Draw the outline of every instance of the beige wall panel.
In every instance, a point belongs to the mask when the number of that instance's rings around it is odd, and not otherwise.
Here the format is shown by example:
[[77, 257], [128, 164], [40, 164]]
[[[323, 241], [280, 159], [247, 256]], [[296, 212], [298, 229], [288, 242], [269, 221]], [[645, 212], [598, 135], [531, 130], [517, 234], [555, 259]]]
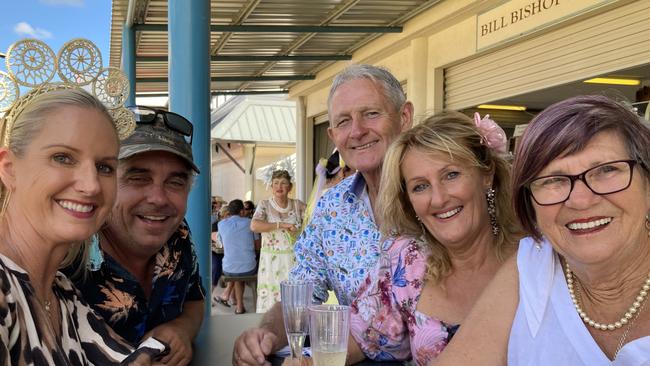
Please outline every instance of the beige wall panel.
[[449, 64], [458, 60], [469, 57], [475, 53], [476, 36], [475, 33], [476, 23], [474, 15], [460, 21], [454, 26], [443, 30], [431, 36], [429, 46], [432, 59], [431, 62], [436, 66]]
[[639, 1], [623, 6], [540, 36], [481, 56], [475, 59], [445, 69], [445, 107], [452, 109], [460, 109], [473, 106], [477, 104], [567, 83], [618, 70], [632, 67], [647, 63], [650, 58], [650, 24], [647, 20], [650, 16], [650, 1]]
[[[227, 201], [237, 198], [244, 198], [245, 177], [244, 174], [220, 149], [219, 153], [212, 152], [213, 156], [211, 171], [212, 172], [211, 183], [212, 187], [211, 191], [212, 195], [219, 195]], [[243, 154], [243, 148], [238, 144], [231, 144], [231, 149], [227, 150], [237, 161], [241, 166], [245, 165]], [[227, 145], [223, 144], [224, 148]]]
[[317, 90], [310, 94], [306, 98], [306, 116], [309, 118], [327, 112], [327, 101], [329, 90], [331, 84], [331, 80], [327, 86]]

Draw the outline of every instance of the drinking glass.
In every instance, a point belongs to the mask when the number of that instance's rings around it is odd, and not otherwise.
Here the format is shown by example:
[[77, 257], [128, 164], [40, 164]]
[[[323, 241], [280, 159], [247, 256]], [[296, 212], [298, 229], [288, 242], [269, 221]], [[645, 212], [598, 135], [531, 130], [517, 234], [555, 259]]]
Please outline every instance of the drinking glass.
[[315, 366], [344, 366], [346, 361], [349, 327], [349, 307], [342, 305], [317, 305], [309, 307], [310, 319], [310, 341], [312, 357]]
[[313, 284], [308, 281], [296, 281], [286, 280], [281, 282], [281, 300], [286, 333], [291, 352], [291, 357], [300, 360], [302, 357], [302, 352], [304, 341], [309, 331], [309, 318], [308, 307], [312, 304]]

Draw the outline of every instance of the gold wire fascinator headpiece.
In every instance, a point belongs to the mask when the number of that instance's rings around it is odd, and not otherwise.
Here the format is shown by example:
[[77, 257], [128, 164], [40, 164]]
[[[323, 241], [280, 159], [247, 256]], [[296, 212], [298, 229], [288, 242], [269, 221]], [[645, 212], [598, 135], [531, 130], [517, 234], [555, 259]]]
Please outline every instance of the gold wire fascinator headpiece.
[[[47, 44], [37, 39], [23, 39], [11, 45], [6, 54], [6, 67], [8, 72], [0, 71], [0, 113], [4, 113], [4, 117], [0, 119], [1, 146], [8, 146], [14, 122], [27, 105], [38, 96], [54, 90], [82, 88], [89, 92], [104, 104], [113, 118], [120, 140], [128, 137], [135, 130], [135, 120], [133, 114], [123, 106], [127, 99], [130, 90], [128, 79], [122, 71], [116, 68], [103, 68], [101, 53], [97, 46], [89, 40], [78, 38], [65, 43], [56, 56]], [[31, 88], [24, 96], [20, 96], [20, 87]], [[57, 73], [60, 81], [52, 82]]]

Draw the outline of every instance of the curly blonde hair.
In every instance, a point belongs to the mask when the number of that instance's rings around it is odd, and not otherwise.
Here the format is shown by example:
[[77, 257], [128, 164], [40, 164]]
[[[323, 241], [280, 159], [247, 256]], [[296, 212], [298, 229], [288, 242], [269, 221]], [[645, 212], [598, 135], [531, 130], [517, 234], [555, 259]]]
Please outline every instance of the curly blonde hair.
[[521, 234], [511, 203], [511, 193], [509, 189], [510, 165], [503, 157], [481, 143], [481, 135], [471, 119], [465, 115], [457, 112], [443, 112], [427, 118], [418, 125], [403, 133], [390, 147], [385, 157], [382, 170], [381, 185], [378, 201], [378, 210], [381, 222], [380, 231], [387, 236], [403, 236], [422, 237], [430, 247], [430, 254], [428, 260], [427, 279], [438, 283], [451, 273], [451, 262], [446, 248], [433, 237], [428, 231], [423, 229], [409, 200], [401, 167], [405, 154], [411, 150], [417, 150], [423, 153], [441, 153], [449, 155], [450, 159], [475, 167], [485, 173], [494, 172], [492, 188], [496, 191], [496, 213], [499, 230], [494, 240], [494, 244], [498, 258], [502, 261], [513, 250]]

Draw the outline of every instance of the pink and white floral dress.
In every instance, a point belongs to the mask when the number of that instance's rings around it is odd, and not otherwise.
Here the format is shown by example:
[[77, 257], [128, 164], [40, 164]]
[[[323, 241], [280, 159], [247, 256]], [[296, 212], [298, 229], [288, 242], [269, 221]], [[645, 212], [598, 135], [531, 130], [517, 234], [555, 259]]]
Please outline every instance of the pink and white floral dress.
[[416, 310], [425, 277], [428, 252], [426, 243], [411, 237], [400, 237], [386, 240], [383, 245], [384, 249], [378, 263], [376, 271], [369, 275], [360, 290], [359, 295], [352, 303], [351, 326], [351, 333], [368, 358], [375, 360], [407, 360], [412, 358], [418, 365], [425, 365], [440, 354], [457, 329], [459, 325], [449, 325], [435, 318], [430, 317]]

